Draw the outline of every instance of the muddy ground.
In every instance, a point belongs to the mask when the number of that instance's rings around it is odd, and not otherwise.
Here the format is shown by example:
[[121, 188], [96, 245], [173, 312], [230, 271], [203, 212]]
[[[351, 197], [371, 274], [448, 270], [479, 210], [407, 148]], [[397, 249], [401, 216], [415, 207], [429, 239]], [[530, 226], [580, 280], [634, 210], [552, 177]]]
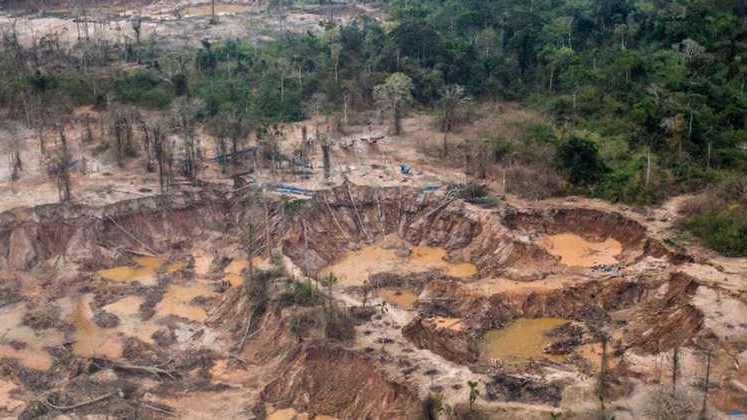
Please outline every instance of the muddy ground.
[[[672, 251], [642, 223], [609, 209], [537, 203], [530, 206], [496, 199], [484, 206], [459, 200], [459, 190], [400, 187], [381, 188], [343, 184], [291, 205], [289, 198], [267, 193], [264, 206], [259, 188], [214, 187], [195, 193], [136, 199], [103, 206], [49, 205], [0, 213], [0, 262], [2, 269], [0, 401], [4, 415], [26, 418], [103, 414], [125, 417], [291, 417], [299, 413], [337, 418], [420, 418], [423, 414], [421, 400], [438, 393], [451, 405], [462, 408], [468, 401], [467, 381], [479, 382], [478, 407], [492, 418], [547, 418], [551, 412], [562, 412], [571, 419], [595, 416], [600, 407], [595, 392], [601, 357], [600, 332], [608, 337], [610, 383], [607, 410], [618, 418], [650, 418], [651, 398], [671, 388], [672, 354], [678, 349], [678, 392], [702, 396], [707, 351], [711, 353], [709, 416], [745, 409], [744, 374], [747, 345], [747, 282], [734, 259], [728, 269], [696, 252], [692, 254]], [[331, 286], [324, 281], [330, 271], [341, 280]], [[257, 233], [249, 246], [244, 233], [253, 230]], [[358, 276], [350, 268], [365, 267], [361, 283]]]

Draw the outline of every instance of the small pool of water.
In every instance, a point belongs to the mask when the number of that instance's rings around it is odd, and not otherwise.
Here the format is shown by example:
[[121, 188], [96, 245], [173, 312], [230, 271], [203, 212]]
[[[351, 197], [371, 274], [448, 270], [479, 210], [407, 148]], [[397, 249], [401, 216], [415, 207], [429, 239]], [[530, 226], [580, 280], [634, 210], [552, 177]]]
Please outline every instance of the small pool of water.
[[[227, 281], [232, 287], [237, 287], [243, 285], [245, 281], [245, 278], [243, 274], [244, 270], [248, 270], [249, 266], [249, 260], [243, 259], [235, 259], [225, 267], [223, 280]], [[252, 265], [254, 269], [266, 270], [270, 268], [265, 259], [258, 256], [256, 256], [251, 258]]]
[[388, 272], [405, 273], [403, 274], [436, 270], [453, 277], [468, 278], [476, 275], [478, 271], [476, 265], [469, 263], [452, 263], [444, 259], [447, 255], [447, 251], [442, 248], [422, 245], [412, 247], [409, 257], [399, 257], [393, 247], [384, 248], [380, 242], [360, 248], [362, 249], [349, 253], [344, 258], [322, 270], [321, 275], [334, 274], [339, 280], [340, 284], [344, 286], [361, 286], [372, 274]]
[[116, 330], [127, 336], [135, 337], [146, 343], [154, 344], [153, 334], [162, 328], [151, 319], [147, 321], [142, 321], [139, 309], [144, 300], [137, 296], [127, 296], [119, 300], [103, 307], [104, 311], [114, 314], [119, 318], [119, 323]]
[[461, 318], [453, 318], [447, 317], [436, 316], [425, 319], [425, 322], [430, 324], [436, 327], [436, 329], [445, 329], [455, 331], [463, 331], [466, 326]]
[[610, 237], [603, 242], [591, 242], [577, 235], [568, 233], [558, 234], [559, 235], [546, 236], [540, 239], [539, 243], [552, 255], [560, 258], [560, 262], [565, 265], [570, 266], [591, 267], [602, 264], [614, 264], [619, 262], [615, 257], [622, 253], [622, 246], [620, 242]]
[[389, 288], [381, 288], [377, 290], [377, 295], [386, 302], [401, 309], [409, 310], [413, 309], [414, 305], [418, 299], [418, 294], [409, 289]]
[[190, 304], [193, 299], [200, 296], [207, 296], [212, 295], [213, 291], [208, 285], [197, 282], [186, 286], [180, 285], [171, 285], [167, 288], [162, 300], [157, 305], [155, 309], [157, 314], [162, 317], [172, 315], [184, 318], [193, 321], [202, 322], [207, 318], [207, 314], [203, 308]]
[[113, 282], [139, 282], [144, 285], [155, 285], [156, 281], [156, 272], [162, 265], [165, 259], [157, 257], [147, 257], [144, 256], [132, 258], [137, 265], [132, 266], [124, 266], [116, 267], [99, 271], [98, 274], [104, 279]]
[[114, 330], [106, 330], [99, 327], [93, 322], [92, 318], [93, 314], [90, 308], [90, 302], [93, 296], [89, 294], [78, 297], [74, 299], [71, 316], [72, 321], [76, 328], [75, 341], [73, 347], [73, 352], [76, 356], [85, 357], [101, 356], [111, 359], [118, 359], [122, 353], [122, 342]]
[[481, 354], [488, 360], [495, 359], [504, 363], [513, 364], [537, 358], [546, 358], [554, 360], [562, 360], [562, 356], [546, 354], [543, 350], [550, 341], [546, 334], [555, 328], [567, 322], [567, 320], [558, 318], [547, 318], [525, 319], [521, 318], [500, 329], [488, 331], [483, 337], [481, 345]]
[[[58, 331], [51, 329], [36, 331], [27, 326], [23, 325], [23, 319], [26, 312], [25, 304], [14, 304], [0, 308], [0, 358], [16, 359], [27, 368], [38, 370], [47, 370], [52, 366], [53, 360], [51, 356], [44, 348], [61, 345], [64, 341], [64, 336]], [[23, 348], [16, 348], [10, 344], [15, 343], [23, 343]]]
[[163, 267], [167, 273], [175, 273], [182, 270], [186, 267], [186, 263], [182, 262], [178, 262], [164, 266], [165, 258], [159, 257], [139, 256], [133, 258], [135, 265], [131, 266], [121, 266], [98, 271], [98, 273], [103, 279], [113, 282], [138, 282], [146, 286], [154, 286], [157, 282], [157, 272]]

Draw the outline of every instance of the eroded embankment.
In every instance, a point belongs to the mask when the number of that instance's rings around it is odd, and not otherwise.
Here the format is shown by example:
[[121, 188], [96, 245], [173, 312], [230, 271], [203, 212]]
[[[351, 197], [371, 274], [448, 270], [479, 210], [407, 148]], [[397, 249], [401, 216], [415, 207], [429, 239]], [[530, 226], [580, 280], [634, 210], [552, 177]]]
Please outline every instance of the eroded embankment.
[[381, 189], [344, 185], [329, 191], [319, 193], [304, 211], [302, 222], [292, 227], [283, 242], [283, 250], [296, 264], [310, 272], [316, 272], [335, 261], [362, 242], [370, 242], [393, 233], [412, 244], [423, 243], [430, 246], [442, 247], [449, 251], [465, 247], [480, 232], [481, 224], [467, 216], [462, 205], [457, 205], [453, 198], [439, 194], [427, 193], [411, 188], [397, 188]]
[[644, 256], [667, 256], [671, 255], [663, 245], [647, 237], [645, 227], [618, 214], [586, 209], [519, 210], [503, 202], [488, 210], [470, 206], [444, 192], [426, 192], [409, 188], [381, 189], [345, 185], [317, 195], [302, 215], [302, 222], [292, 227], [283, 244], [284, 253], [292, 258], [295, 263], [310, 272], [316, 272], [342, 257], [351, 250], [358, 248], [360, 243], [371, 243], [382, 237], [393, 234], [410, 243], [441, 247], [448, 251], [450, 260], [475, 263], [479, 270], [479, 277], [505, 276], [518, 280], [531, 281], [540, 279], [558, 265], [559, 258], [550, 254], [537, 240], [542, 235], [571, 232], [593, 241], [602, 241], [611, 237], [622, 243], [622, 253], [617, 257], [620, 262], [629, 262]]
[[566, 208], [552, 207], [554, 208], [519, 211], [508, 211], [502, 220], [511, 230], [539, 232], [548, 235], [572, 233], [600, 242], [611, 238], [621, 243], [623, 248], [622, 259], [637, 258], [647, 256], [662, 258], [668, 258], [677, 263], [690, 260], [688, 256], [678, 254], [671, 250], [658, 240], [651, 237], [646, 227], [640, 223], [622, 215], [621, 213], [581, 207], [572, 207]]
[[117, 258], [115, 250], [129, 249], [154, 252], [165, 252], [207, 232], [223, 232], [226, 227], [225, 218], [228, 208], [228, 201], [223, 193], [216, 191], [207, 191], [187, 196], [176, 195], [165, 198], [154, 197], [131, 200], [101, 207], [92, 207], [76, 204], [59, 204], [39, 206], [32, 209], [17, 209], [0, 214], [0, 266], [20, 270], [29, 269], [40, 261], [61, 257], [90, 268], [100, 268], [104, 262], [109, 262]]

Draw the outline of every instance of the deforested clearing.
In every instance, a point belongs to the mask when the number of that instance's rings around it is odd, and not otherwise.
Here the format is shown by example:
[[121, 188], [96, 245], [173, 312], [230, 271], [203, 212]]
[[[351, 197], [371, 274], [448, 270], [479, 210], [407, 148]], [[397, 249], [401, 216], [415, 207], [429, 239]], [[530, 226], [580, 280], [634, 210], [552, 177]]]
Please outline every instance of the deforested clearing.
[[449, 419], [734, 419], [747, 413], [747, 79], [741, 57], [747, 54], [746, 7], [738, 2], [673, 1], [555, 2], [507, 0], [415, 1], [85, 0], [7, 1], [0, 9], [0, 418]]

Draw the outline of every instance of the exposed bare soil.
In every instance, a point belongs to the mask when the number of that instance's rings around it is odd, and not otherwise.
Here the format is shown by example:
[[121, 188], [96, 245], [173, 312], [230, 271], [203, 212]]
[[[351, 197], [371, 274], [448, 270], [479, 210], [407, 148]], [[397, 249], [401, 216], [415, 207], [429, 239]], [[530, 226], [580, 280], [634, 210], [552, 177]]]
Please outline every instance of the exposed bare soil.
[[[743, 380], [747, 333], [744, 279], [719, 265], [693, 262], [693, 257], [671, 250], [642, 223], [607, 209], [500, 201], [491, 207], [478, 207], [455, 198], [443, 188], [432, 193], [411, 187], [377, 188], [345, 184], [316, 194], [289, 217], [282, 199], [270, 195], [267, 208], [257, 202], [252, 188], [236, 193], [224, 188], [158, 198], [142, 198], [103, 206], [49, 205], [0, 213], [0, 263], [3, 269], [2, 320], [8, 327], [1, 344], [3, 409], [10, 415], [30, 417], [63, 413], [160, 416], [170, 413], [187, 418], [221, 415], [230, 418], [289, 411], [343, 418], [418, 418], [426, 394], [440, 391], [453, 405], [467, 402], [466, 380], [479, 380], [484, 410], [542, 417], [554, 410], [581, 416], [595, 412], [593, 389], [601, 350], [589, 326], [601, 326], [608, 331], [619, 419], [638, 415], [646, 403], [624, 389], [654, 389], [665, 382], [674, 347], [684, 355], [680, 386], [698, 394], [704, 368], [703, 345], [712, 348], [712, 407], [723, 411], [744, 409]], [[385, 264], [361, 283], [334, 285], [333, 295], [340, 309], [361, 314], [352, 338], [329, 339], [320, 307], [305, 307], [287, 296], [287, 278], [319, 273], [374, 243], [406, 265], [440, 249], [444, 260], [438, 264], [415, 264], [407, 269]], [[594, 244], [615, 243], [602, 265], [571, 263], [545, 242], [554, 235], [575, 235], [592, 255]], [[265, 245], [283, 256], [247, 261], [239, 246], [242, 231], [251, 223], [268, 228], [271, 240]], [[248, 269], [283, 270], [265, 286], [266, 309], [256, 313], [257, 283], [243, 279]], [[527, 349], [514, 355], [501, 350], [503, 336], [513, 334]], [[557, 327], [535, 332], [521, 326], [542, 318], [558, 318]], [[476, 270], [467, 274], [449, 269], [455, 264], [472, 264]], [[291, 333], [299, 322], [308, 322], [304, 336]]]

